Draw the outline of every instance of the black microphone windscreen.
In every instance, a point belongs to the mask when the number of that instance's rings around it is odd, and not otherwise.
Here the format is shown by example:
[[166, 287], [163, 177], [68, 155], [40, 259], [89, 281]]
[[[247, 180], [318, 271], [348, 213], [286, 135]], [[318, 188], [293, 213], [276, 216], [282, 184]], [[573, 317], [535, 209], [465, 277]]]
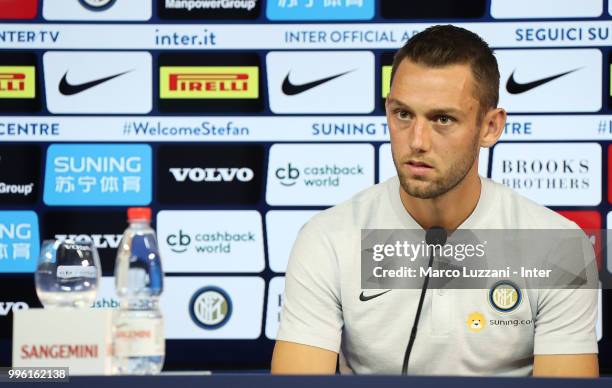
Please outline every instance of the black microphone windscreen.
[[446, 242], [448, 237], [447, 232], [444, 228], [440, 227], [432, 227], [426, 231], [425, 241], [429, 245], [444, 245]]

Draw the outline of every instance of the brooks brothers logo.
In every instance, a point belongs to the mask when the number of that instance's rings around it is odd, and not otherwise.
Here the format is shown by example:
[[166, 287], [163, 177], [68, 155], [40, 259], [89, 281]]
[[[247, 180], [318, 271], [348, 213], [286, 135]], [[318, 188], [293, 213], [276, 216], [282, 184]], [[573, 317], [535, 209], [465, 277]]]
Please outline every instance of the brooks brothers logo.
[[237, 66], [233, 67], [217, 66], [161, 66], [160, 71], [160, 98], [209, 99], [255, 99], [259, 97], [259, 69], [255, 66]]
[[87, 90], [118, 77], [130, 72], [126, 71], [120, 73], [97, 79], [88, 82], [76, 84], [71, 84], [67, 79], [68, 72], [65, 73], [60, 81], [58, 88], [59, 91], [62, 95], [69, 96], [77, 94]]
[[230, 318], [232, 313], [232, 304], [231, 299], [227, 293], [221, 288], [212, 286], [202, 288], [195, 293], [191, 299], [190, 304], [190, 315], [194, 323], [200, 327], [207, 330], [217, 329], [226, 324]]
[[577, 68], [562, 73], [539, 79], [530, 82], [522, 83], [515, 81], [514, 75], [516, 70], [512, 72], [506, 84], [506, 88], [509, 94], [519, 94], [524, 93], [545, 84], [555, 80], [559, 78], [574, 72], [581, 68]]
[[340, 77], [355, 70], [348, 71], [337, 74], [327, 77], [300, 84], [295, 84], [290, 81], [290, 71], [286, 76], [283, 81], [282, 86], [282, 91], [285, 95], [292, 96], [300, 94], [323, 84]]
[[469, 314], [466, 322], [468, 330], [472, 332], [478, 332], [482, 331], [485, 327], [486, 325], [486, 321], [485, 317], [482, 313], [478, 312], [474, 312], [470, 314]]
[[518, 286], [516, 286], [513, 282], [504, 280], [497, 283], [491, 287], [488, 297], [489, 304], [497, 311], [505, 313], [508, 313], [516, 310], [522, 301], [522, 293]]
[[79, 3], [84, 7], [90, 10], [97, 11], [102, 11], [107, 9], [111, 7], [115, 4], [116, 0], [79, 0]]
[[340, 186], [340, 177], [346, 176], [364, 175], [364, 167], [358, 164], [346, 167], [336, 166], [338, 165], [311, 166], [301, 169], [289, 162], [286, 167], [281, 167], [276, 169], [275, 174], [281, 185], [289, 187], [295, 185], [300, 177], [304, 176], [304, 186], [327, 187], [336, 187]]
[[365, 291], [364, 293], [363, 290], [359, 296], [359, 300], [363, 302], [371, 300], [387, 293], [391, 291], [392, 290], [386, 290], [386, 291], [369, 295], [365, 295]]
[[35, 66], [0, 66], [0, 99], [10, 98], [11, 99], [31, 99], [35, 97]]

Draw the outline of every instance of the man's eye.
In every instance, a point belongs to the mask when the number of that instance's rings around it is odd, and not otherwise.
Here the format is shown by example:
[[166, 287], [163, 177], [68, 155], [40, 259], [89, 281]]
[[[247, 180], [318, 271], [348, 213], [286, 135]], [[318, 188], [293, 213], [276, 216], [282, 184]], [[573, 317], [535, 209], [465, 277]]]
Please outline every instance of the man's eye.
[[404, 110], [397, 110], [396, 113], [397, 117], [401, 120], [406, 120], [410, 118], [410, 113]]
[[453, 122], [453, 118], [449, 117], [451, 116], [443, 115], [441, 115], [437, 117], [437, 122], [443, 125], [447, 125]]

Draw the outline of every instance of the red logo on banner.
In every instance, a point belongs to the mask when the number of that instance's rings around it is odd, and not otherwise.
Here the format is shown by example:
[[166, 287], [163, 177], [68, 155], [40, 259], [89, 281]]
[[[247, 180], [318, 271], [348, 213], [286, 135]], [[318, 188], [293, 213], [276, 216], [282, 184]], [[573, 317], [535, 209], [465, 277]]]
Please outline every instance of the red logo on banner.
[[600, 213], [597, 211], [590, 210], [588, 211], [558, 211], [558, 213], [574, 222], [584, 230], [593, 245], [596, 256], [598, 269], [601, 270], [602, 262], [601, 241], [602, 237], [601, 232], [601, 226], [602, 222]]
[[0, 19], [32, 19], [36, 17], [38, 6], [38, 0], [0, 0]]
[[612, 204], [612, 153], [611, 155], [612, 149], [612, 145], [608, 145], [608, 180], [607, 178], [608, 185], [608, 202]]

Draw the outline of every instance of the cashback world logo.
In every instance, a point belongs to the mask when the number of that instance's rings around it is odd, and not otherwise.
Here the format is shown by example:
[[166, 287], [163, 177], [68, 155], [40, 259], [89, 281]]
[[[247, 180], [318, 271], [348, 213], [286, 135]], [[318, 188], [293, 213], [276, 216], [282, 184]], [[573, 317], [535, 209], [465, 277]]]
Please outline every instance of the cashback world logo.
[[271, 147], [267, 183], [266, 201], [272, 205], [333, 205], [343, 200], [373, 184], [374, 178], [374, 156], [373, 147], [368, 144], [349, 144], [341, 145], [319, 144], [276, 144]]
[[286, 167], [281, 167], [276, 170], [275, 175], [278, 179], [281, 185], [288, 187], [293, 186], [302, 179], [304, 186], [325, 187], [336, 187], [340, 186], [342, 176], [364, 176], [364, 167], [358, 164], [351, 166], [341, 166], [334, 165], [312, 166], [301, 168], [296, 167], [289, 162]]
[[6, 273], [33, 272], [36, 267], [39, 251], [39, 241], [38, 219], [36, 213], [29, 211], [0, 211], [0, 273]]
[[56, 144], [49, 147], [47, 154], [44, 194], [44, 202], [49, 205], [147, 205], [151, 200], [151, 148], [147, 145], [121, 145], [117, 144], [97, 145], [86, 144], [74, 145], [60, 145]]
[[263, 232], [261, 216], [258, 211], [160, 211], [157, 217], [157, 225], [161, 255], [167, 259], [163, 267], [166, 272], [258, 272], [264, 269], [265, 265], [263, 249]]

